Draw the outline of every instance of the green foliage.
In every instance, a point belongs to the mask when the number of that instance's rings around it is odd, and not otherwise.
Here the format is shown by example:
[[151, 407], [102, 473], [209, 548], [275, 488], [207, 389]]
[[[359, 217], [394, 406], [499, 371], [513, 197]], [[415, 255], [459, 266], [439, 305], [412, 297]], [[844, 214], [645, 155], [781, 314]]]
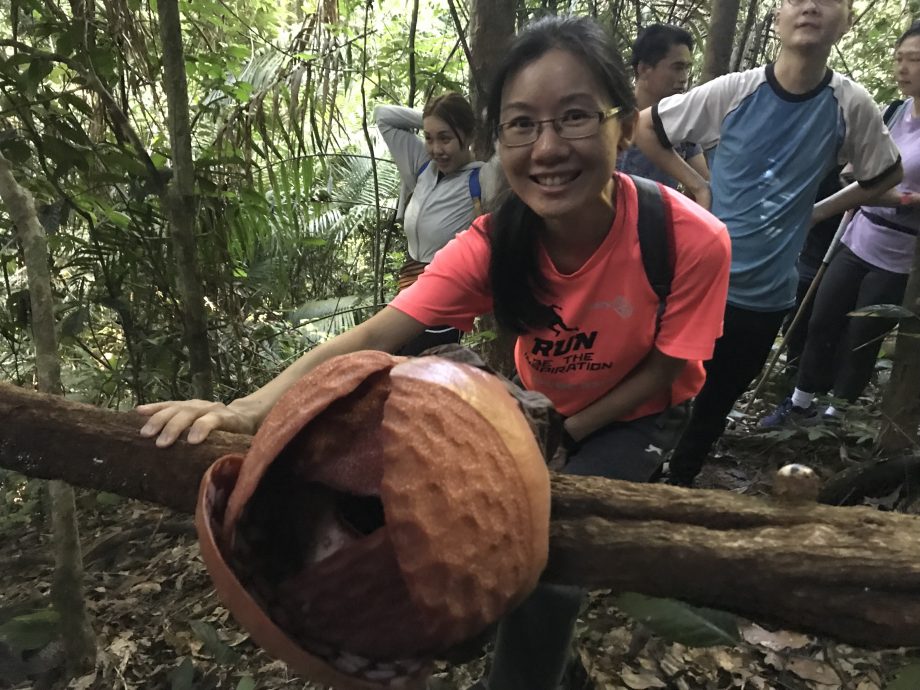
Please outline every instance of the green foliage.
[[41, 649], [60, 635], [60, 617], [57, 612], [49, 608], [35, 611], [12, 618], [0, 624], [0, 640], [17, 653]]
[[257, 686], [255, 680], [249, 675], [242, 677], [236, 687], [236, 690], [255, 690]]
[[903, 667], [898, 670], [890, 682], [885, 686], [885, 690], [916, 690], [920, 685], [920, 664], [914, 663]]
[[899, 2], [871, 2], [867, 0], [855, 0], [854, 5], [855, 25], [841, 40], [831, 57], [832, 66], [855, 79], [867, 89], [880, 104], [888, 103], [898, 97], [898, 90], [893, 77], [893, 64], [894, 44], [898, 37], [909, 25], [911, 18], [909, 7]]
[[[360, 321], [392, 288], [391, 273], [405, 242], [392, 217], [400, 181], [392, 163], [370, 157], [384, 152], [379, 142], [369, 151], [362, 128], [372, 126], [362, 104], [362, 87], [368, 109], [380, 102], [405, 103], [409, 97], [407, 5], [387, 0], [371, 5], [368, 36], [363, 35], [367, 5], [356, 0], [285, 5], [261, 0], [192, 0], [182, 4], [196, 174], [198, 245], [220, 398], [228, 399], [262, 384], [309, 344]], [[109, 7], [89, 24], [50, 4], [15, 3], [17, 44], [0, 45], [0, 151], [16, 164], [19, 177], [33, 192], [51, 242], [65, 383], [69, 395], [99, 405], [121, 407], [152, 399], [185, 397], [190, 393], [169, 231], [160, 197], [172, 177], [154, 6], [135, 2]], [[28, 290], [12, 232], [0, 206], [0, 377], [24, 384], [34, 375], [29, 333]], [[417, 107], [431, 94], [448, 89], [466, 91], [466, 60], [447, 4], [438, 0], [422, 4], [415, 40]], [[680, 7], [662, 0], [642, 4], [636, 17], [634, 3], [529, 0], [519, 3], [517, 24], [550, 10], [594, 15], [606, 24], [626, 54], [637, 22], [670, 21], [687, 25], [697, 38], [706, 39], [706, 4], [694, 1]], [[840, 44], [849, 70], [878, 94], [891, 95], [890, 49], [906, 18], [901, 4], [890, 1], [857, 5], [858, 25]], [[349, 307], [293, 319], [299, 307], [327, 303], [349, 299]], [[468, 7], [458, 2], [461, 24], [468, 30]], [[757, 11], [758, 22], [768, 16], [766, 4]]]
[[42, 506], [42, 483], [36, 480], [31, 480], [18, 474], [0, 469], [0, 534], [8, 532], [24, 525], [32, 524], [36, 517], [41, 514]]
[[701, 647], [719, 645], [735, 645], [741, 641], [737, 619], [733, 614], [706, 608], [692, 606], [676, 600], [656, 598], [634, 593], [626, 593], [616, 597], [615, 606], [626, 613], [666, 640], [690, 646]]
[[189, 657], [183, 657], [177, 666], [169, 674], [171, 690], [191, 690], [194, 688], [195, 668], [193, 660]]
[[215, 628], [210, 624], [204, 621], [190, 621], [190, 626], [194, 634], [203, 644], [202, 650], [213, 657], [218, 664], [232, 665], [239, 660], [239, 654], [221, 640]]

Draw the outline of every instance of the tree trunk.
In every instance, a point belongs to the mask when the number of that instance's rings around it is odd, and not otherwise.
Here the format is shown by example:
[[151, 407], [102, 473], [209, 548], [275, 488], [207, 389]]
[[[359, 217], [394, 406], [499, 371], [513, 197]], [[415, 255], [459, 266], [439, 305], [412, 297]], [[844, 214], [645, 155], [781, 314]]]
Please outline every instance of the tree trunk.
[[729, 69], [740, 4], [740, 0], [712, 0], [709, 33], [704, 58], [701, 81], [705, 82], [727, 73]]
[[[470, 7], [470, 42], [471, 102], [476, 115], [480, 116], [487, 103], [487, 96], [496, 68], [506, 53], [515, 33], [515, 0], [472, 0]], [[474, 146], [476, 157], [486, 161], [493, 154], [492, 133], [482, 130]]]
[[[554, 476], [550, 555], [545, 580], [680, 598], [689, 602], [734, 611], [756, 620], [829, 635], [845, 642], [869, 646], [920, 646], [920, 518], [862, 508], [840, 508], [762, 500], [719, 491], [688, 490], [662, 485], [633, 484], [597, 478]], [[141, 419], [137, 414], [109, 412], [0, 384], [0, 415], [9, 431], [0, 438], [0, 466], [37, 477], [62, 477], [73, 483], [157, 502], [185, 512], [193, 510], [200, 476], [211, 461], [228, 452], [245, 453], [249, 437], [218, 433], [206, 443], [195, 447], [182, 442], [164, 451], [138, 436]]]
[[920, 241], [915, 250], [914, 258], [906, 289], [903, 306], [914, 315], [900, 320], [891, 378], [883, 394], [882, 409], [884, 417], [878, 444], [887, 455], [907, 448], [916, 448], [918, 443], [918, 427], [920, 423]]
[[731, 71], [741, 71], [747, 47], [750, 37], [755, 24], [760, 3], [756, 0], [749, 0], [744, 24], [741, 35], [737, 44], [734, 49], [731, 62]]
[[742, 62], [742, 69], [748, 69], [753, 68], [761, 63], [766, 46], [769, 32], [770, 18], [769, 12], [764, 18], [756, 23], [754, 37], [752, 45]]
[[190, 373], [195, 397], [209, 400], [212, 394], [211, 365], [203, 288], [198, 269], [196, 231], [195, 175], [192, 154], [187, 85], [178, 0], [161, 0], [157, 4], [163, 58], [164, 84], [168, 108], [168, 128], [172, 152], [173, 176], [164, 196], [176, 266], [176, 278], [182, 313], [185, 343], [188, 349]]
[[408, 57], [409, 55], [408, 66], [409, 90], [407, 106], [414, 109], [417, 86], [416, 63], [416, 41], [417, 25], [419, 13], [419, 0], [413, 0], [409, 30]]
[[[515, 31], [515, 0], [473, 0], [470, 7], [470, 43], [471, 57], [470, 64], [471, 100], [475, 114], [481, 116], [487, 104], [487, 95], [497, 67], [513, 39]], [[483, 359], [496, 371], [510, 377], [514, 371], [513, 352], [515, 337], [501, 330], [491, 313], [480, 318], [478, 326], [480, 331], [492, 331], [496, 338], [485, 342], [478, 348]], [[482, 126], [474, 144], [474, 153], [480, 160], [488, 160], [494, 153], [492, 134]]]
[[[35, 350], [38, 387], [45, 394], [60, 395], [62, 389], [55, 327], [54, 304], [49, 266], [49, 255], [45, 232], [40, 224], [32, 197], [13, 177], [9, 161], [0, 154], [0, 196], [7, 207], [22, 247], [28, 279], [32, 313], [32, 331]], [[54, 539], [55, 567], [52, 586], [52, 599], [61, 621], [61, 631], [68, 673], [71, 677], [84, 674], [95, 665], [95, 640], [87, 615], [83, 593], [83, 571], [73, 489], [57, 479], [50, 483], [49, 494], [51, 499], [52, 531]], [[3, 417], [5, 424], [13, 423], [10, 418]]]

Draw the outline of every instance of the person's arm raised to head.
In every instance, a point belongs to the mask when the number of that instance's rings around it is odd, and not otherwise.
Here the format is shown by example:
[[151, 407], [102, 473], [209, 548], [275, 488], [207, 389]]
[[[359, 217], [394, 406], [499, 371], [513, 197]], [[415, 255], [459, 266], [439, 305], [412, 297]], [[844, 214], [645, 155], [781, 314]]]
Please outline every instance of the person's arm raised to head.
[[201, 443], [214, 430], [253, 434], [276, 402], [291, 386], [313, 368], [333, 357], [363, 350], [395, 351], [425, 330], [424, 325], [397, 309], [386, 307], [367, 321], [319, 345], [303, 355], [272, 380], [251, 394], [227, 404], [200, 400], [162, 402], [139, 406], [137, 410], [149, 418], [139, 433], [146, 437], [156, 437], [156, 444], [161, 447], [170, 446], [187, 429], [189, 443]]
[[429, 159], [425, 146], [417, 132], [423, 128], [423, 118], [421, 112], [403, 106], [389, 105], [379, 105], [374, 110], [374, 120], [383, 139], [399, 171], [401, 179], [410, 189], [414, 189], [419, 170]]
[[708, 209], [711, 203], [708, 181], [677, 154], [672, 145], [655, 125], [653, 115], [653, 108], [647, 108], [640, 113], [635, 136], [635, 144], [654, 165], [678, 181], [697, 203]]

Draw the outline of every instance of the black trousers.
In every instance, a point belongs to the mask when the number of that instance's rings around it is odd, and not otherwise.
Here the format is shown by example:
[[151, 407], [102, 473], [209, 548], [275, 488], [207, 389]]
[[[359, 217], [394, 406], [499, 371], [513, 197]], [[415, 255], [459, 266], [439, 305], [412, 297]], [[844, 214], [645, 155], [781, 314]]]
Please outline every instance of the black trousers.
[[823, 393], [833, 389], [835, 396], [853, 402], [860, 396], [871, 378], [884, 335], [896, 325], [896, 319], [876, 317], [850, 317], [847, 313], [859, 308], [877, 304], [901, 304], [909, 275], [890, 272], [876, 267], [861, 259], [845, 246], [841, 246], [831, 261], [816, 293], [806, 341], [798, 373], [797, 387], [806, 392]]
[[[488, 690], [557, 690], [565, 672], [576, 622], [586, 591], [579, 587], [541, 582], [521, 604], [503, 618], [498, 628], [492, 667], [488, 679]], [[591, 475], [636, 482], [649, 482], [657, 476], [666, 454], [674, 446], [688, 418], [687, 404], [680, 404], [661, 413], [626, 422], [613, 422], [582, 441], [561, 473], [579, 475]]]
[[722, 434], [727, 423], [727, 417], [734, 404], [763, 368], [787, 311], [759, 312], [727, 305], [724, 318], [723, 335], [716, 341], [713, 358], [705, 363], [706, 379], [704, 386], [695, 399], [689, 424], [678, 444], [670, 461], [670, 475], [677, 481], [690, 482], [699, 472], [714, 443]]
[[[807, 337], [809, 323], [814, 305], [814, 297], [805, 307], [799, 322], [794, 331], [786, 337], [786, 368], [788, 375], [794, 373], [798, 368]], [[782, 333], [785, 337], [792, 322], [800, 308], [815, 276], [818, 269], [809, 265], [804, 264], [800, 258], [798, 266], [799, 270], [799, 280], [797, 287], [796, 302], [794, 308], [787, 313], [782, 326]]]

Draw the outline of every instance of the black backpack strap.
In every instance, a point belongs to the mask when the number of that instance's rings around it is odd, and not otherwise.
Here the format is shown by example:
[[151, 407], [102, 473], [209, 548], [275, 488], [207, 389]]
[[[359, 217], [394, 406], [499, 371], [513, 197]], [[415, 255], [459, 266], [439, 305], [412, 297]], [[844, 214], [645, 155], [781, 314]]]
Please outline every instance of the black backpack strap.
[[670, 204], [658, 183], [644, 178], [630, 175], [637, 189], [638, 205], [638, 237], [645, 272], [650, 285], [659, 299], [659, 307], [656, 319], [656, 336], [665, 309], [667, 297], [670, 293], [674, 270], [674, 242]]
[[894, 115], [900, 107], [904, 105], [905, 101], [903, 100], [897, 99], [888, 104], [883, 114], [883, 121], [887, 126], [891, 121]]

